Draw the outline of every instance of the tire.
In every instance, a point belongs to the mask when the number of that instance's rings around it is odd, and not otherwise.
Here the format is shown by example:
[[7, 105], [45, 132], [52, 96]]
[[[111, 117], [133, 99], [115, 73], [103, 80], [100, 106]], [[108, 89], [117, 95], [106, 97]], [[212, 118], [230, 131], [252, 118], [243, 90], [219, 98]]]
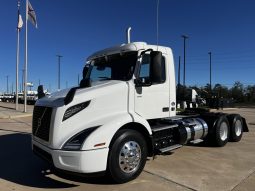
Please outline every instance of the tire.
[[[124, 129], [119, 131], [115, 136], [113, 143], [110, 147], [109, 155], [108, 160], [108, 173], [114, 182], [119, 183], [124, 183], [134, 179], [139, 176], [143, 169], [145, 165], [147, 157], [147, 144], [143, 135], [136, 131], [128, 129]], [[129, 161], [134, 163], [132, 164], [127, 163], [125, 157], [128, 157]]]
[[230, 129], [228, 120], [225, 115], [221, 116], [220, 116], [218, 120], [216, 121], [215, 128], [215, 138], [214, 142], [215, 146], [222, 147], [226, 145], [228, 141], [230, 136], [229, 137], [230, 133]]
[[236, 114], [232, 114], [234, 115], [229, 115], [228, 118], [230, 126], [230, 140], [234, 142], [239, 142], [241, 140], [243, 133], [243, 121], [240, 115]]

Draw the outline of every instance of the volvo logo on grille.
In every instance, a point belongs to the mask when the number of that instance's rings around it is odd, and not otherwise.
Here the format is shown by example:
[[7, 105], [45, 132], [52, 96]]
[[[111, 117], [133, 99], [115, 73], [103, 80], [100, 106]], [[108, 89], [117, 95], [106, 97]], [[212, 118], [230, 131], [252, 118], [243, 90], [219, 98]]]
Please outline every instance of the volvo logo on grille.
[[40, 118], [39, 117], [37, 123], [38, 121], [38, 126], [37, 124], [38, 128], [41, 126], [42, 119]]

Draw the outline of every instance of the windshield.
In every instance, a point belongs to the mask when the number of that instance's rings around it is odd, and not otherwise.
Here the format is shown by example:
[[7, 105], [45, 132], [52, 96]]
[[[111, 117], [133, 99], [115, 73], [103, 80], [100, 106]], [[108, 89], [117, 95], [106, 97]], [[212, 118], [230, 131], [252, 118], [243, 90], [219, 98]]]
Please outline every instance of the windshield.
[[91, 82], [106, 80], [118, 80], [127, 81], [131, 79], [134, 72], [135, 67], [137, 59], [137, 51], [133, 51], [131, 52], [130, 52], [119, 54], [108, 55], [104, 57], [97, 58], [91, 61], [90, 67], [89, 70], [87, 78], [88, 77], [89, 77]]

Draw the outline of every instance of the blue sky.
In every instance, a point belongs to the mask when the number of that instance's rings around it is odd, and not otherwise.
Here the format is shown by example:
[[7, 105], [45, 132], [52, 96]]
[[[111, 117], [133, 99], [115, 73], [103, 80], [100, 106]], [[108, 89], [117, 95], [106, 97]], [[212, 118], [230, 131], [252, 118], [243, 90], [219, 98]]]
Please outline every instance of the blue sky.
[[[61, 63], [61, 88], [77, 85], [78, 75], [81, 74], [86, 57], [93, 53], [94, 51], [125, 42], [125, 30], [128, 26], [132, 27], [131, 41], [144, 41], [151, 44], [156, 44], [156, 0], [109, 0], [105, 1], [99, 0], [74, 0], [29, 0], [36, 12], [38, 23], [38, 30], [29, 23], [28, 40], [28, 81], [32, 81], [36, 87], [39, 81], [47, 88], [57, 89], [57, 54], [63, 55]], [[212, 51], [212, 84], [219, 83], [231, 86], [235, 81], [240, 81], [246, 84], [255, 84], [255, 78], [255, 21], [255, 2], [251, 0], [160, 0], [159, 27], [159, 44], [171, 47], [174, 53], [176, 70], [178, 65], [178, 55], [183, 56], [183, 41], [180, 34], [185, 34], [190, 37], [187, 41], [186, 74], [186, 85], [205, 85], [209, 80], [209, 59], [208, 52]], [[0, 7], [0, 92], [6, 91], [6, 75], [9, 75], [9, 84], [15, 84], [16, 46], [17, 0], [3, 0]], [[24, 27], [21, 32], [21, 41], [20, 70], [24, 63]], [[25, 11], [25, 0], [21, 0], [21, 11], [24, 21]]]

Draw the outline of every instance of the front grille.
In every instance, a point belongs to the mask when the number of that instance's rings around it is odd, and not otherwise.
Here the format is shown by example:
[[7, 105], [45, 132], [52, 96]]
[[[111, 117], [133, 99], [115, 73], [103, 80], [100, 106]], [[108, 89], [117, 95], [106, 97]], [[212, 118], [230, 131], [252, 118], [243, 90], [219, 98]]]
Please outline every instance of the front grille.
[[36, 106], [34, 108], [33, 114], [32, 131], [33, 135], [39, 138], [48, 142], [49, 140], [50, 126], [51, 120], [52, 108], [48, 107]]
[[34, 145], [33, 146], [33, 152], [38, 156], [47, 161], [48, 163], [53, 164], [53, 162], [52, 155], [49, 153]]

